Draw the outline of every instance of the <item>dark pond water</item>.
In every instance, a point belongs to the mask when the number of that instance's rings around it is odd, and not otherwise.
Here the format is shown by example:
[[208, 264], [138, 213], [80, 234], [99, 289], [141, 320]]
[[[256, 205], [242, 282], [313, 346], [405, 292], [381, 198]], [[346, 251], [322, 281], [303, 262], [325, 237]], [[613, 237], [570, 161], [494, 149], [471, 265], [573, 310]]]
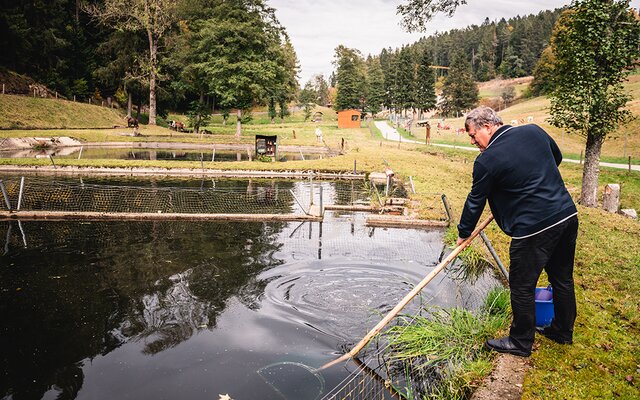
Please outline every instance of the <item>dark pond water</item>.
[[[248, 161], [249, 157], [246, 150], [239, 151], [225, 150], [207, 151], [171, 149], [142, 149], [104, 148], [89, 148], [69, 147], [60, 149], [34, 150], [30, 149], [6, 151], [0, 151], [0, 158], [44, 158], [51, 157], [62, 159], [88, 159], [159, 160], [188, 161], [217, 161], [221, 162], [242, 161]], [[279, 152], [277, 161], [309, 160], [326, 158], [328, 155], [296, 152]]]
[[[432, 269], [442, 255], [442, 232], [365, 227], [365, 215], [356, 213], [330, 213], [324, 223], [276, 222], [66, 222], [0, 221], [0, 333], [0, 399], [216, 399], [227, 393], [234, 399], [313, 399], [335, 387], [351, 372], [341, 365], [322, 372], [321, 379], [295, 366], [316, 368], [337, 357], [343, 349], [356, 342], [419, 281]], [[424, 291], [420, 301], [441, 306], [478, 306], [481, 301], [479, 288], [496, 284], [489, 276], [473, 287], [455, 278], [455, 269], [440, 275]], [[266, 377], [258, 372], [275, 363], [284, 363]], [[409, 305], [414, 311], [420, 304]]]

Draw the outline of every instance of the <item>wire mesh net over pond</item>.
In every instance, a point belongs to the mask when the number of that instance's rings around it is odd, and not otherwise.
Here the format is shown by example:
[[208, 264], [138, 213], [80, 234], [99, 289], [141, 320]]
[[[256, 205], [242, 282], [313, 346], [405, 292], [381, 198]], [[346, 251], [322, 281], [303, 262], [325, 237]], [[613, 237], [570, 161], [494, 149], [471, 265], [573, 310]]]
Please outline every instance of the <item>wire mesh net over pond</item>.
[[68, 211], [91, 212], [132, 213], [233, 213], [260, 214], [301, 213], [312, 201], [316, 204], [323, 201], [327, 204], [369, 204], [374, 193], [373, 185], [365, 185], [362, 181], [337, 183], [327, 182], [256, 180], [200, 180], [198, 186], [141, 185], [140, 181], [120, 184], [107, 184], [103, 181], [94, 181], [87, 179], [51, 179], [39, 177], [26, 177], [21, 191], [20, 178], [3, 179], [13, 209], [37, 211]]
[[[442, 230], [429, 231], [366, 227], [363, 213], [329, 212], [325, 222], [172, 222], [2, 221], [0, 227], [4, 241], [0, 263], [0, 353], [3, 359], [0, 384], [0, 397], [105, 399], [120, 398], [215, 398], [227, 394], [234, 399], [268, 399], [293, 398], [362, 399], [392, 398], [421, 374], [420, 369], [404, 369], [387, 360], [388, 345], [383, 338], [369, 346], [357, 361], [319, 372], [315, 369], [338, 356], [359, 339], [446, 254]], [[476, 275], [471, 285], [461, 263], [444, 270], [409, 306], [406, 313], [431, 315], [435, 307], [481, 309], [487, 292], [499, 283], [488, 270]], [[177, 182], [157, 182], [158, 187], [177, 187]], [[183, 186], [198, 186], [196, 180]]]

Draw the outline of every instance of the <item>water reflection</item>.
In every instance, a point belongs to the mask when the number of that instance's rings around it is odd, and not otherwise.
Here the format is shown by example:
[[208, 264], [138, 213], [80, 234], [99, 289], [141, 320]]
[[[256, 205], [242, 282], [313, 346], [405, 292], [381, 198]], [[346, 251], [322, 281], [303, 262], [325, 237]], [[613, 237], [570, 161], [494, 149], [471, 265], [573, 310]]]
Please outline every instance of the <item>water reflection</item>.
[[[235, 399], [281, 399], [256, 372], [275, 362], [289, 361], [317, 367], [334, 358], [339, 348], [358, 339], [435, 265], [442, 250], [442, 232], [368, 228], [362, 214], [331, 213], [324, 224], [313, 223], [135, 222], [22, 222], [26, 246], [16, 221], [0, 222], [0, 232], [7, 232], [6, 253], [0, 259], [0, 359], [0, 398], [71, 398], [94, 399], [133, 398], [216, 398], [228, 392]], [[413, 309], [424, 303], [474, 306], [482, 288], [493, 284], [490, 278], [476, 282], [474, 289], [459, 289], [464, 285], [443, 275], [429, 285]], [[339, 369], [324, 376], [327, 388], [334, 387], [349, 372]]]

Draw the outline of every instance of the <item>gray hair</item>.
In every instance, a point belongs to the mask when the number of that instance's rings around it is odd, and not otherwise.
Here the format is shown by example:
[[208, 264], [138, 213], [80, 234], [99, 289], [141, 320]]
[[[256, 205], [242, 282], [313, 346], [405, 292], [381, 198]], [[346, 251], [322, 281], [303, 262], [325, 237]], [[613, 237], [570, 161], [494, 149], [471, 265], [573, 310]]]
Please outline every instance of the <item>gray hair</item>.
[[467, 114], [465, 122], [465, 130], [469, 131], [470, 127], [476, 128], [476, 129], [484, 125], [497, 126], [503, 125], [503, 121], [491, 107], [481, 106], [474, 109]]

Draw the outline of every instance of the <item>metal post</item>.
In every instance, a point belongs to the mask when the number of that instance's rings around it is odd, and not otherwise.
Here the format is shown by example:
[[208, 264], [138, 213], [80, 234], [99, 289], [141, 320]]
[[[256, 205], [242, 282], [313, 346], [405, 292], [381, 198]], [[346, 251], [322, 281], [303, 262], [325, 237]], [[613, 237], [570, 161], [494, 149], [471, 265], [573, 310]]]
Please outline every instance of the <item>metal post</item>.
[[579, 164], [582, 165], [583, 153], [583, 151], [581, 151], [579, 160]]
[[301, 150], [299, 150], [301, 157], [302, 160], [305, 161], [305, 158]]
[[631, 156], [628, 156], [628, 171], [631, 172]]
[[18, 199], [17, 206], [16, 210], [20, 210], [22, 198], [23, 196], [24, 182], [25, 178], [23, 177], [21, 177], [19, 193]]
[[8, 210], [11, 211], [11, 205], [9, 199], [8, 194], [6, 190], [5, 186], [2, 180], [0, 180], [0, 188], [2, 192]]
[[319, 199], [320, 215], [323, 215], [323, 189], [322, 185], [320, 185], [319, 190]]
[[416, 192], [414, 184], [412, 178], [412, 176], [409, 176], [410, 183], [412, 190], [413, 194], [416, 194]]
[[353, 173], [356, 174], [357, 172], [357, 162], [354, 158], [354, 168]]
[[82, 159], [81, 158], [81, 157], [83, 150], [83, 146], [82, 146], [78, 156], [78, 160]]
[[445, 194], [442, 194], [441, 198], [444, 206], [447, 217], [447, 221], [452, 221], [452, 216], [449, 204], [447, 198]]
[[294, 198], [297, 203], [306, 215], [309, 215], [309, 213], [304, 207], [295, 194], [292, 189], [289, 189], [290, 192]]
[[485, 231], [481, 231], [480, 234], [481, 237], [497, 264], [500, 270], [507, 281], [509, 280], [509, 276], [507, 271], [500, 259], [499, 257], [488, 238], [484, 232]]
[[312, 177], [309, 178], [310, 186], [310, 208], [314, 203], [314, 197], [313, 184]]
[[387, 197], [389, 192], [390, 181], [391, 177], [390, 175], [387, 175], [387, 177], [385, 189], [385, 197]]
[[56, 165], [55, 167], [55, 164], [53, 155], [51, 155], [49, 156], [51, 163], [52, 161], [52, 164], [55, 170]]
[[212, 151], [212, 160], [210, 161], [214, 162], [215, 160], [215, 146]]

